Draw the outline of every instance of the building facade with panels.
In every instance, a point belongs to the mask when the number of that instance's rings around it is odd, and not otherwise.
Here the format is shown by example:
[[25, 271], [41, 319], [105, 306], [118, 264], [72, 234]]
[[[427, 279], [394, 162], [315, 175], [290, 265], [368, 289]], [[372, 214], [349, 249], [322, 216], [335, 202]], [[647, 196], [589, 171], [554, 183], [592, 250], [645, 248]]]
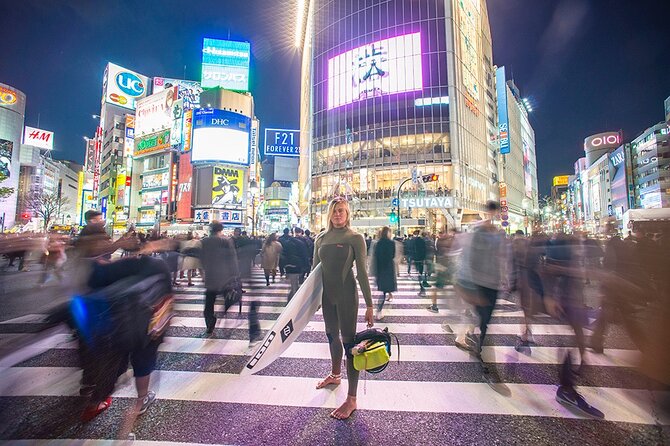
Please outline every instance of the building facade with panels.
[[439, 174], [439, 181], [425, 184], [408, 183], [402, 190], [401, 197], [452, 197], [451, 205], [400, 210], [406, 233], [409, 228], [427, 226], [431, 231], [476, 220], [486, 199], [497, 199], [497, 156], [495, 91], [490, 32], [486, 4], [483, 0], [448, 1], [440, 0], [350, 1], [314, 0], [308, 4], [303, 47], [301, 130], [309, 142], [309, 150], [301, 158], [302, 202], [310, 205], [310, 227], [326, 227], [326, 206], [332, 197], [342, 194], [351, 200], [355, 227], [365, 230], [388, 224], [392, 200], [402, 180], [423, 174]]
[[662, 122], [646, 130], [632, 141], [630, 148], [632, 171], [632, 180], [634, 192], [635, 208], [645, 209], [670, 207], [670, 128], [666, 123]]
[[0, 169], [6, 178], [0, 185], [0, 187], [7, 187], [15, 189], [13, 193], [0, 201], [0, 229], [10, 228], [14, 226], [16, 214], [19, 179], [19, 155], [24, 125], [26, 98], [25, 94], [17, 89], [8, 85], [0, 83]]

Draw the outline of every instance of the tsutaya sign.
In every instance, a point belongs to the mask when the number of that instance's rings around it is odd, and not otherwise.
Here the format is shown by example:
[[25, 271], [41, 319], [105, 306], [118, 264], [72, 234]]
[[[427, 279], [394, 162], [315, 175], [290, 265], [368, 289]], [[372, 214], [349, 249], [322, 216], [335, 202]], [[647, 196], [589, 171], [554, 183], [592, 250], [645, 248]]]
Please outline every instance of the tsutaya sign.
[[454, 202], [453, 197], [418, 197], [416, 198], [405, 198], [401, 199], [401, 206], [404, 208], [416, 208], [435, 209], [454, 208]]

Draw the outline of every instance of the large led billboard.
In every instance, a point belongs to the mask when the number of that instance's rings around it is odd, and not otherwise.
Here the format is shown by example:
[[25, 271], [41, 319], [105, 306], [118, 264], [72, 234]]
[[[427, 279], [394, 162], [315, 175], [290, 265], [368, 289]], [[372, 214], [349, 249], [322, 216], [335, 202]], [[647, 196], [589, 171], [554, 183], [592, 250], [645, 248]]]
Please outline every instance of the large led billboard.
[[628, 185], [626, 171], [626, 161], [624, 147], [622, 146], [609, 154], [610, 187], [611, 191], [612, 204], [616, 218], [619, 220], [623, 220], [623, 213], [629, 209], [629, 204]]
[[206, 38], [203, 40], [202, 61], [202, 89], [221, 87], [225, 89], [244, 92], [249, 91], [250, 42], [235, 41]]
[[336, 108], [349, 103], [383, 95], [422, 90], [423, 82], [421, 40], [421, 32], [398, 36], [373, 42], [345, 52], [328, 60], [328, 109]]
[[198, 108], [200, 104], [200, 94], [202, 91], [201, 82], [160, 77], [153, 77], [153, 94], [158, 93], [168, 88], [174, 87], [178, 87], [178, 97], [184, 101], [184, 110]]
[[[174, 109], [177, 102], [177, 87], [172, 87], [137, 101], [135, 128], [135, 137], [140, 137], [172, 128], [175, 110]], [[182, 110], [178, 110], [180, 114]]]
[[195, 110], [193, 120], [193, 133], [191, 147], [192, 163], [205, 162], [219, 162], [243, 165], [249, 165], [250, 157], [250, 133], [251, 121], [249, 117], [229, 111], [208, 108]]
[[134, 110], [136, 106], [136, 100], [147, 96], [149, 89], [149, 78], [119, 66], [112, 63], [108, 63], [103, 82], [104, 101], [115, 105]]

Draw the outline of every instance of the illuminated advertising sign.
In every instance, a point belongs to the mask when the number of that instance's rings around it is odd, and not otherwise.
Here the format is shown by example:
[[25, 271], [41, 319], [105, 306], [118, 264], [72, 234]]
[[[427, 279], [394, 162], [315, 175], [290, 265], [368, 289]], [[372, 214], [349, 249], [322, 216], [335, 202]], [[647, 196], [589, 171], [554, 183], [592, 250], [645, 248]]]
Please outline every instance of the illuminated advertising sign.
[[250, 164], [254, 165], [258, 159], [258, 145], [259, 135], [258, 137], [259, 131], [259, 119], [252, 119], [251, 133], [250, 137], [250, 141], [251, 155]]
[[475, 103], [479, 100], [480, 95], [479, 86], [479, 75], [480, 69], [479, 65], [480, 53], [479, 47], [480, 35], [480, 7], [479, 0], [462, 0], [454, 3], [458, 4], [458, 16], [459, 26], [458, 39], [460, 46], [460, 55], [462, 79], [466, 95], [466, 105], [478, 116], [479, 111]]
[[171, 136], [170, 144], [173, 146], [178, 146], [182, 143], [183, 139], [183, 117], [184, 113], [183, 106], [183, 101], [184, 100], [180, 99], [174, 102], [172, 113], [172, 117]]
[[142, 75], [109, 62], [106, 69], [106, 77], [104, 81], [104, 101], [111, 104], [134, 110], [136, 107], [136, 101], [148, 95], [149, 78]]
[[265, 129], [265, 133], [264, 156], [271, 156], [278, 155], [285, 156], [289, 156], [300, 157], [300, 130], [274, 129]]
[[202, 60], [202, 88], [204, 89], [220, 87], [225, 89], [246, 92], [249, 88], [250, 43], [234, 41], [205, 38], [203, 41]]
[[557, 176], [553, 177], [553, 181], [552, 183], [554, 187], [559, 187], [568, 186], [569, 182], [569, 176], [567, 175], [560, 175], [562, 176]]
[[52, 132], [30, 127], [25, 125], [24, 133], [24, 137], [23, 144], [48, 150], [53, 150], [53, 137], [54, 133]]
[[617, 212], [616, 214], [618, 219], [621, 219], [618, 212], [621, 208], [623, 212], [628, 211], [628, 188], [626, 174], [626, 169], [624, 147], [620, 147], [610, 154], [609, 153], [610, 190], [611, 188], [612, 205]]
[[169, 172], [161, 172], [163, 173], [151, 174], [144, 174], [142, 178], [142, 189], [157, 188], [163, 188], [168, 186], [170, 181], [170, 177]]
[[184, 114], [183, 125], [183, 140], [182, 151], [185, 153], [191, 151], [192, 135], [192, 130], [193, 110], [185, 110]]
[[134, 154], [135, 157], [142, 156], [162, 150], [170, 147], [170, 130], [166, 130], [156, 134], [148, 135], [142, 137], [136, 138]]
[[[137, 101], [135, 131], [136, 138], [171, 128], [173, 119], [173, 109], [177, 100], [177, 88], [173, 87], [147, 97]], [[179, 111], [181, 115], [181, 108]]]
[[200, 104], [200, 93], [202, 92], [202, 88], [200, 82], [195, 81], [158, 77], [153, 77], [153, 93], [155, 94], [172, 87], [178, 87], [178, 98], [184, 100], [183, 105], [185, 110], [198, 108]]
[[0, 105], [12, 105], [17, 102], [18, 96], [16, 92], [10, 89], [0, 86]]
[[496, 86], [497, 92], [498, 114], [499, 137], [500, 151], [501, 154], [509, 154], [511, 149], [509, 134], [509, 123], [507, 97], [507, 90], [505, 72], [505, 67], [503, 66], [496, 69]]
[[422, 90], [423, 86], [421, 33], [412, 33], [378, 41], [347, 51], [328, 60], [328, 75], [327, 84], [328, 109], [333, 109], [349, 103], [383, 95]]
[[524, 139], [522, 140], [523, 150], [523, 160], [524, 180], [525, 196], [532, 199], [533, 185], [531, 168], [530, 157], [530, 147], [527, 141]]
[[192, 177], [193, 171], [190, 157], [190, 153], [183, 153], [179, 159], [178, 184], [176, 198], [177, 203], [176, 218], [182, 220], [191, 218], [192, 190]]
[[132, 156], [134, 150], [135, 124], [135, 119], [134, 115], [126, 115], [125, 124], [124, 152], [125, 157]]
[[210, 109], [197, 109], [194, 113], [192, 145], [192, 162], [222, 162], [234, 164], [249, 165], [250, 151], [250, 131], [251, 121], [249, 117], [233, 112], [208, 108]]
[[212, 198], [212, 205], [230, 206], [231, 205], [235, 206], [242, 205], [243, 195], [244, 171], [240, 169], [232, 168], [224, 166], [214, 166], [213, 171]]
[[621, 143], [621, 137], [620, 133], [616, 132], [604, 132], [587, 137], [584, 142], [584, 150], [588, 152], [588, 151], [596, 149], [617, 148]]

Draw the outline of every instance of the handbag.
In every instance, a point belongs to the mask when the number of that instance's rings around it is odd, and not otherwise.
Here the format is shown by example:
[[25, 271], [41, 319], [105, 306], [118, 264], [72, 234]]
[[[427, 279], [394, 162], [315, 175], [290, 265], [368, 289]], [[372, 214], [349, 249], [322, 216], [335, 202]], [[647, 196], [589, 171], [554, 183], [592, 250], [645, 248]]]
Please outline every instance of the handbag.
[[397, 336], [389, 332], [387, 327], [383, 330], [376, 328], [371, 328], [357, 333], [354, 339], [356, 345], [352, 348], [353, 364], [355, 369], [361, 371], [365, 370], [371, 373], [378, 373], [384, 370], [389, 364], [391, 353], [392, 337], [395, 337], [398, 350], [398, 362], [399, 360], [399, 342]]

